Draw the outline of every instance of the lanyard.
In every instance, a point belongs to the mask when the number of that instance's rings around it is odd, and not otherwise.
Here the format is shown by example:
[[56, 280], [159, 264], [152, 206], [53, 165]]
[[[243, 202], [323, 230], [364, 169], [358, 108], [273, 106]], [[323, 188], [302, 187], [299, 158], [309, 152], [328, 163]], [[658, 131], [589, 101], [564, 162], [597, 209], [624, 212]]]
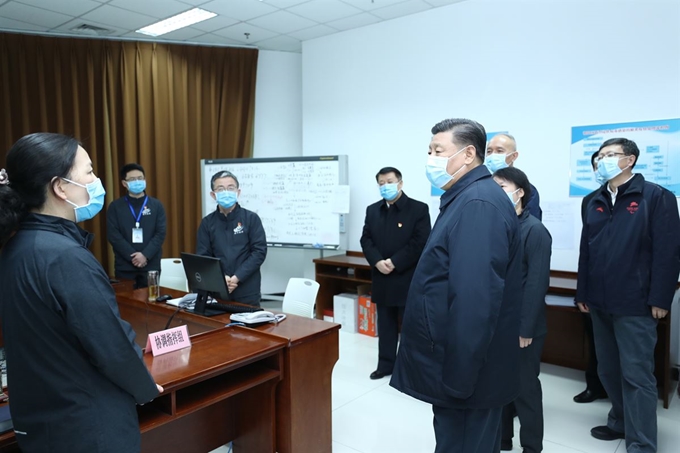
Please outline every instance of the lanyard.
[[139, 228], [140, 225], [139, 222], [141, 218], [143, 212], [146, 206], [148, 199], [148, 195], [144, 198], [144, 202], [139, 212], [139, 214], [136, 214], [132, 205], [128, 197], [125, 198], [127, 202], [134, 219], [135, 219], [136, 223], [136, 224], [135, 228]]

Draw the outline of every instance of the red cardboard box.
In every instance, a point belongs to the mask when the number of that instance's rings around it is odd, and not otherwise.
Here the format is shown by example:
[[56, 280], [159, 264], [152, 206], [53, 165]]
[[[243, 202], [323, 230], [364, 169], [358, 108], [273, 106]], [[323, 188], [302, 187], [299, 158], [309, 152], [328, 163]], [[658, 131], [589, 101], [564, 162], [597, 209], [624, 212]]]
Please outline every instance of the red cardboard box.
[[358, 331], [362, 334], [374, 337], [378, 337], [377, 328], [377, 307], [371, 300], [371, 295], [360, 295], [358, 302]]

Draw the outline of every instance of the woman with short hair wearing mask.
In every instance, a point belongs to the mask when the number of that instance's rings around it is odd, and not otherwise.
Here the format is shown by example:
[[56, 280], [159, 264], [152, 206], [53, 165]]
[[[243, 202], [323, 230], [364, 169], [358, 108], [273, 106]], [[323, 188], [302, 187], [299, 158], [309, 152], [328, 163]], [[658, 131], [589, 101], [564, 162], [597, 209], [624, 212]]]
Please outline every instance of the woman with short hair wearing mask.
[[552, 239], [548, 231], [542, 223], [525, 209], [531, 194], [531, 185], [526, 175], [520, 169], [509, 167], [495, 171], [493, 178], [507, 194], [519, 218], [523, 247], [522, 273], [523, 277], [523, 295], [520, 322], [519, 340], [520, 354], [520, 394], [514, 401], [503, 408], [501, 423], [501, 450], [508, 451], [512, 449], [514, 407], [520, 422], [520, 442], [524, 453], [538, 453], [542, 451], [544, 427], [541, 384], [539, 379], [540, 369], [540, 360], [547, 330], [545, 308], [545, 298], [549, 285], [550, 263]]
[[93, 217], [102, 209], [105, 193], [101, 181], [95, 176], [89, 156], [76, 140], [59, 134], [35, 133], [19, 139], [7, 153], [6, 168], [0, 170], [0, 310], [10, 390], [10, 410], [18, 444], [24, 453], [41, 452], [140, 452], [140, 432], [135, 403], [146, 403], [163, 391], [153, 380], [141, 358], [143, 353], [135, 343], [135, 334], [128, 323], [120, 318], [115, 295], [104, 269], [88, 249], [92, 236], [75, 224]]

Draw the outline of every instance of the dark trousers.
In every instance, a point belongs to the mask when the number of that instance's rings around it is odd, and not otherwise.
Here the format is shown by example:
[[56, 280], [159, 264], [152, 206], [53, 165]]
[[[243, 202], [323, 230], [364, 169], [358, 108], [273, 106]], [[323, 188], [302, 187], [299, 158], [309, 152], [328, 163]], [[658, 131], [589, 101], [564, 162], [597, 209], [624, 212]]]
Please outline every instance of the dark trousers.
[[513, 436], [513, 430], [514, 406], [521, 425], [520, 430], [520, 443], [525, 453], [538, 453], [542, 451], [542, 445], [544, 430], [541, 381], [539, 380], [541, 356], [546, 335], [533, 339], [531, 345], [520, 350], [520, 356], [519, 369], [521, 386], [519, 395], [514, 401], [503, 408], [501, 427], [501, 436], [503, 443], [510, 442]]
[[148, 285], [147, 281], [148, 271], [128, 271], [116, 271], [115, 274], [116, 279], [121, 279], [134, 280], [134, 289], [142, 288], [146, 288]]
[[599, 378], [597, 370], [598, 365], [597, 356], [594, 340], [592, 319], [590, 313], [582, 313], [587, 341], [588, 352], [589, 358], [585, 375], [587, 388], [596, 393], [602, 394], [606, 393]]
[[654, 374], [654, 350], [657, 339], [657, 321], [651, 315], [645, 316], [625, 316], [613, 315], [591, 308], [591, 313], [598, 360], [598, 374], [612, 404], [607, 423], [609, 428], [618, 432], [625, 432], [627, 453], [657, 452], [657, 419], [656, 415], [657, 401], [656, 380]]
[[403, 317], [404, 310], [404, 306], [389, 306], [377, 303], [378, 326], [379, 356], [377, 371], [388, 373], [392, 373], [396, 359], [398, 339], [399, 320]]
[[498, 453], [500, 449], [500, 425], [502, 408], [484, 409], [456, 409], [433, 406], [434, 420], [434, 428], [436, 440], [435, 453]]

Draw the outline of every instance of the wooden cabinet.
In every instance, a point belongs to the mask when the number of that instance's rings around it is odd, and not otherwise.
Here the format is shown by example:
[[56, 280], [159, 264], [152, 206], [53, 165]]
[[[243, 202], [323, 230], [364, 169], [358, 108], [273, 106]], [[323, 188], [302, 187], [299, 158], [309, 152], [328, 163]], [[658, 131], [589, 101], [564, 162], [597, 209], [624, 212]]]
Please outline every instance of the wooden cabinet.
[[325, 309], [332, 309], [333, 305], [333, 296], [345, 292], [357, 293], [357, 286], [371, 284], [371, 267], [361, 253], [357, 252], [347, 252], [346, 255], [333, 256], [328, 258], [322, 258], [314, 259], [315, 267], [315, 276], [316, 280], [320, 285], [316, 303], [316, 315], [317, 319], [323, 319], [323, 314]]

